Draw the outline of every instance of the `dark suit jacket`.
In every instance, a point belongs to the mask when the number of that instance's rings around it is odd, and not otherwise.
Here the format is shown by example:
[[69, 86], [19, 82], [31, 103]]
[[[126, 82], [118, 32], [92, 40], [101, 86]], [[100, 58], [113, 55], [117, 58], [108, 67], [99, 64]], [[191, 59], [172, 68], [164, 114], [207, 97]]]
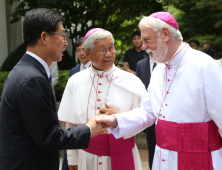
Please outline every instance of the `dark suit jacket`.
[[[141, 80], [144, 84], [146, 88], [146, 90], [150, 82], [150, 76], [151, 78], [150, 69], [150, 61], [149, 57], [147, 57], [142, 60], [141, 60], [137, 63], [137, 67], [136, 74]], [[149, 164], [151, 170], [152, 168], [152, 164], [155, 151], [156, 140], [155, 137], [155, 124], [153, 124], [153, 125], [145, 129], [146, 136], [147, 140], [148, 149], [149, 153]]]
[[52, 91], [50, 82], [49, 82], [47, 74], [43, 66], [34, 58], [26, 54], [25, 53], [21, 60], [16, 65], [9, 74], [3, 90], [0, 108], [0, 170], [59, 170], [59, 150], [66, 149], [79, 149], [88, 147], [90, 139], [90, 130], [86, 125], [68, 129], [69, 130], [64, 130], [60, 129], [57, 115], [55, 102]]
[[80, 64], [74, 67], [70, 70], [70, 77], [74, 74], [80, 71]]
[[146, 90], [149, 84], [151, 75], [150, 72], [150, 62], [149, 57], [147, 57], [143, 59], [139, 61], [138, 60], [136, 74], [141, 80], [145, 86], [146, 88]]
[[214, 58], [214, 51], [209, 49], [208, 51], [205, 49], [201, 50], [201, 51], [207, 54], [213, 58]]

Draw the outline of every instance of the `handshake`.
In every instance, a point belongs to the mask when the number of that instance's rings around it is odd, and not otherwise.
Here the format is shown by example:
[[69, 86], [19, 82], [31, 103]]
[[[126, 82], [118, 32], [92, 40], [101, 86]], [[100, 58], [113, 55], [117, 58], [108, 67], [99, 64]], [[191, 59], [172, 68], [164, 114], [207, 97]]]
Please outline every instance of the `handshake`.
[[90, 120], [87, 123], [88, 126], [90, 126], [92, 135], [91, 136], [91, 137], [96, 136], [100, 134], [105, 134], [109, 132], [106, 129], [110, 127], [117, 126], [117, 120], [115, 116], [111, 115], [112, 114], [121, 113], [121, 112], [114, 108], [106, 104], [106, 108], [102, 108], [100, 109], [100, 113], [96, 116], [95, 116]]

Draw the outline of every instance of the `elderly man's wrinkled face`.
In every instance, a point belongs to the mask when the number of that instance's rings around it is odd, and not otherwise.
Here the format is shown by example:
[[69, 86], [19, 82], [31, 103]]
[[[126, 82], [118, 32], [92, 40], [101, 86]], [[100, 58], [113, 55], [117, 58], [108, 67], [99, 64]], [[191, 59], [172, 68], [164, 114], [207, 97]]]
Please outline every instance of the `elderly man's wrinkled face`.
[[88, 59], [92, 62], [93, 67], [97, 70], [107, 70], [111, 68], [115, 60], [116, 51], [115, 48], [114, 44], [111, 37], [109, 36], [105, 38], [104, 38], [101, 40], [94, 43], [95, 47], [93, 51], [86, 50], [86, 55]]
[[167, 51], [168, 53], [168, 49], [167, 46], [163, 43], [162, 39], [158, 36], [156, 32], [154, 32], [152, 28], [148, 27], [149, 28], [145, 28], [141, 29], [141, 36], [143, 40], [143, 42], [142, 49], [147, 51], [146, 52], [149, 54], [150, 58], [150, 60], [153, 62], [161, 63], [165, 62]]

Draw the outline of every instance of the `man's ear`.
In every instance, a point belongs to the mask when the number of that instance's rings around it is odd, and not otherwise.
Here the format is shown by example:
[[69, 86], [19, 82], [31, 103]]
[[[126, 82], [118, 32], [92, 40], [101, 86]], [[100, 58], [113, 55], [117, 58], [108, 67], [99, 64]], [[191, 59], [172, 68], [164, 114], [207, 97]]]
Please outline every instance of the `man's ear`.
[[90, 60], [90, 51], [86, 49], [85, 52], [85, 54], [88, 60]]
[[42, 32], [40, 38], [42, 43], [45, 45], [47, 44], [47, 40], [49, 35], [45, 32]]
[[170, 32], [169, 28], [165, 27], [163, 27], [162, 32], [161, 32], [163, 40], [166, 42], [168, 42], [170, 38]]

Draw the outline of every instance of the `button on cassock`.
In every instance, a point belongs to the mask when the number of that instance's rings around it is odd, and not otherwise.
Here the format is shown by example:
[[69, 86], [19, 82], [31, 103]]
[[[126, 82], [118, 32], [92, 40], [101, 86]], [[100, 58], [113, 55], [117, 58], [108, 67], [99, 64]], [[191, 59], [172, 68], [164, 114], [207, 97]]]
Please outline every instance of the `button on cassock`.
[[103, 78], [103, 76], [100, 76], [100, 78]]
[[102, 101], [99, 99], [97, 99], [97, 101]]
[[98, 93], [102, 93], [102, 91], [98, 91]]
[[100, 108], [101, 107], [97, 107], [98, 111]]
[[103, 164], [101, 163], [100, 161], [99, 165]]
[[100, 82], [99, 85], [102, 85]]

